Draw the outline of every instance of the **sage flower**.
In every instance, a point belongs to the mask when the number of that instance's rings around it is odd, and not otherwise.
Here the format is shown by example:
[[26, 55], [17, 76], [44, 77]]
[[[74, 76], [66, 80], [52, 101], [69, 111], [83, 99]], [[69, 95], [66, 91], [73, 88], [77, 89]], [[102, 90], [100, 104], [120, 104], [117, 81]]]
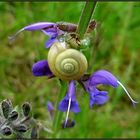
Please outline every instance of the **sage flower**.
[[[105, 85], [109, 85], [115, 88], [116, 88], [120, 85], [124, 90], [125, 92], [128, 96], [133, 104], [134, 105], [139, 102], [134, 101], [127, 90], [126, 89], [120, 81], [113, 75], [109, 72], [105, 70], [99, 70], [94, 73], [86, 80], [82, 80], [82, 77], [79, 81], [79, 83], [81, 83], [88, 94], [89, 94], [90, 98], [90, 102], [89, 103], [91, 108], [94, 105], [100, 105], [104, 104], [108, 101], [109, 97], [108, 96], [108, 92], [106, 91], [101, 91], [96, 88], [97, 85], [101, 84]], [[70, 80], [68, 91], [66, 94], [66, 95], [59, 104], [58, 109], [63, 112], [67, 112], [66, 120], [65, 123], [65, 127], [68, 119], [68, 115], [70, 111], [76, 113], [80, 112], [80, 107], [79, 109], [78, 103], [75, 97], [75, 88], [74, 83], [76, 82], [72, 80], [71, 82]]]
[[48, 101], [47, 104], [47, 109], [52, 119], [54, 116], [54, 112], [55, 110], [53, 105], [52, 102]]
[[97, 85], [101, 84], [105, 85], [109, 85], [115, 88], [116, 88], [120, 85], [125, 91], [125, 92], [128, 96], [132, 102], [133, 104], [137, 103], [137, 102], [133, 100], [128, 92], [121, 82], [113, 75], [109, 72], [105, 70], [99, 70], [97, 71], [90, 76], [88, 80], [84, 81], [81, 80], [81, 81], [90, 97], [90, 106], [91, 108], [94, 104], [98, 105], [106, 103], [108, 100], [108, 92], [106, 91], [101, 91], [96, 88]]
[[[127, 95], [130, 99], [133, 104], [134, 105], [139, 102], [134, 101], [124, 86], [114, 75], [109, 72], [105, 70], [99, 70], [89, 76], [85, 79], [85, 75], [81, 77], [78, 81], [89, 95], [90, 99], [89, 103], [90, 107], [93, 107], [93, 105], [100, 105], [105, 104], [108, 100], [109, 99], [108, 92], [106, 91], [100, 91], [98, 88], [97, 90], [97, 86], [101, 84], [106, 85], [112, 86], [114, 88], [118, 88], [116, 87], [121, 86]], [[62, 35], [63, 37], [66, 31], [67, 33], [67, 30], [61, 30], [63, 29], [59, 27], [57, 23], [47, 22], [40, 22], [26, 26], [18, 31], [11, 39], [12, 39], [21, 32], [25, 30], [29, 31], [40, 30], [44, 33], [50, 37], [46, 42], [45, 44], [46, 48], [48, 48], [52, 46], [55, 42], [59, 42], [61, 41], [57, 38]], [[58, 106], [58, 109], [63, 112], [67, 112], [66, 118], [64, 126], [65, 128], [67, 125], [68, 120], [69, 112], [72, 112], [76, 113], [80, 112], [80, 109], [78, 103], [76, 99], [76, 84], [75, 86], [76, 80], [71, 79], [73, 80], [69, 81], [69, 86], [67, 92], [65, 96], [60, 102]], [[34, 76], [45, 76], [49, 78], [51, 78], [55, 77], [55, 76], [49, 67], [48, 62], [47, 60], [41, 60], [32, 65], [32, 72]], [[75, 27], [77, 26], [73, 25], [71, 31], [75, 31]]]
[[[134, 101], [122, 83], [113, 75], [108, 71], [104, 70], [98, 70], [90, 76], [86, 80], [82, 80], [85, 78], [81, 77], [81, 78], [78, 82], [81, 84], [89, 95], [90, 96], [90, 100], [89, 103], [91, 108], [94, 105], [100, 105], [105, 104], [108, 100], [109, 99], [107, 91], [101, 91], [96, 88], [96, 86], [101, 84], [105, 85], [109, 85], [113, 87], [113, 88], [117, 88], [119, 85], [123, 88], [125, 92], [128, 96], [133, 104], [134, 105], [139, 102]], [[65, 127], [68, 119], [69, 112], [77, 113], [81, 111], [80, 110], [78, 103], [76, 99], [76, 88], [75, 84], [76, 82], [75, 80], [71, 80], [69, 83], [69, 86], [67, 92], [65, 96], [60, 102], [58, 106], [58, 109], [63, 112], [67, 112], [65, 124]], [[53, 74], [49, 68], [47, 60], [41, 60], [33, 65], [32, 70], [34, 76], [47, 76], [48, 78], [53, 77]]]
[[78, 101], [77, 103], [75, 92], [76, 94], [75, 87], [75, 81], [73, 80], [71, 81], [70, 81], [68, 90], [65, 97], [64, 98], [59, 104], [58, 108], [60, 111], [64, 111], [63, 112], [68, 110], [73, 112], [76, 113], [80, 112], [80, 109], [78, 105]]
[[8, 38], [11, 40], [12, 40], [20, 33], [25, 30], [29, 31], [40, 30], [45, 34], [50, 37], [46, 42], [45, 44], [46, 48], [50, 48], [48, 47], [52, 46], [53, 43], [58, 41], [57, 37], [65, 33], [63, 32], [65, 31], [60, 30], [57, 24], [56, 23], [48, 22], [37, 22], [39, 23], [35, 23], [24, 27], [23, 28], [16, 32], [16, 34], [11, 37]]
[[48, 61], [46, 60], [41, 60], [33, 64], [32, 68], [32, 72], [34, 76], [43, 76], [52, 77], [53, 75], [53, 74], [50, 69], [48, 63]]

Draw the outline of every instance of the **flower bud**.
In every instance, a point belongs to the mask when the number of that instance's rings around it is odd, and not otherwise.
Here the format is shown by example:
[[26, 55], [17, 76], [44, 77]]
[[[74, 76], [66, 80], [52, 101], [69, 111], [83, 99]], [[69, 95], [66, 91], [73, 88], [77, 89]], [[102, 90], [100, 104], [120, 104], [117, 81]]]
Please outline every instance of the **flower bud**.
[[66, 124], [65, 121], [62, 123], [62, 128], [70, 128], [75, 126], [75, 121], [70, 119], [68, 119]]

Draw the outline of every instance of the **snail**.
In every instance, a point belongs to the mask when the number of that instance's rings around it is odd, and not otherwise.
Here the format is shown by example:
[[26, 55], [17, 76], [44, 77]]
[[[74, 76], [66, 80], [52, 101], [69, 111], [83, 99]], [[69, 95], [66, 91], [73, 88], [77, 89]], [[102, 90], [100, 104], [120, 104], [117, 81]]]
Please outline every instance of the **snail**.
[[75, 49], [71, 48], [70, 47], [66, 42], [55, 42], [51, 47], [48, 53], [48, 62], [50, 69], [54, 75], [58, 77], [63, 80], [69, 80], [67, 81], [73, 80], [77, 80], [81, 78], [84, 74], [86, 71], [88, 66], [86, 57], [79, 51]]

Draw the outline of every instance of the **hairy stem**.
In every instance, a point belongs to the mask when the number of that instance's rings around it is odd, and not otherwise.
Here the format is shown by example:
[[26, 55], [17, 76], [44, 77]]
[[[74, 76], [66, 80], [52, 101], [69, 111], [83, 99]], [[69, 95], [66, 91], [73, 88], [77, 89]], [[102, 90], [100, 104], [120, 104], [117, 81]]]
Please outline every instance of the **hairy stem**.
[[80, 38], [84, 38], [83, 37], [86, 31], [89, 24], [91, 18], [94, 10], [97, 2], [95, 1], [97, 0], [92, 0], [94, 1], [87, 1], [81, 15], [78, 25], [77, 31], [76, 31], [78, 35], [79, 33]]

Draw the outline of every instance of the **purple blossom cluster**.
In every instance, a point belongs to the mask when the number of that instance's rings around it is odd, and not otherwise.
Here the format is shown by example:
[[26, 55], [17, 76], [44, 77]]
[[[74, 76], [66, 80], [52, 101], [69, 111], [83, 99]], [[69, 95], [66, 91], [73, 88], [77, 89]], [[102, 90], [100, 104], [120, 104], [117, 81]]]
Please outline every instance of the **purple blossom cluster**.
[[[105, 104], [108, 100], [109, 99], [107, 91], [101, 91], [96, 87], [101, 84], [106, 85], [112, 86], [114, 88], [118, 88], [116, 87], [121, 86], [132, 102], [134, 104], [138, 103], [132, 99], [129, 93], [121, 82], [112, 74], [108, 71], [104, 70], [98, 70], [89, 76], [85, 79], [84, 77], [85, 75], [78, 80], [78, 81], [89, 95], [90, 99], [89, 103], [91, 108], [92, 107], [95, 105], [100, 105]], [[25, 27], [20, 30], [16, 33], [14, 37], [18, 34], [24, 30], [31, 31], [37, 30], [41, 30], [44, 33], [50, 37], [46, 42], [45, 44], [46, 48], [50, 48], [53, 44], [55, 42], [59, 42], [58, 37], [64, 35], [66, 31], [63, 30], [59, 28], [58, 24], [49, 22], [40, 22], [38, 23], [32, 24]], [[69, 80], [69, 86], [67, 92], [65, 96], [60, 102], [58, 106], [58, 109], [63, 112], [67, 112], [66, 121], [64, 122], [67, 122], [69, 113], [70, 111], [76, 113], [80, 112], [80, 108], [76, 99], [76, 84], [75, 86], [76, 81], [75, 80], [71, 80], [70, 82]], [[48, 62], [47, 60], [41, 60], [32, 65], [32, 72], [34, 76], [45, 76], [49, 78], [52, 78], [56, 76], [51, 72], [51, 71], [49, 67]], [[53, 105], [47, 107], [51, 110], [53, 107], [51, 106]]]

